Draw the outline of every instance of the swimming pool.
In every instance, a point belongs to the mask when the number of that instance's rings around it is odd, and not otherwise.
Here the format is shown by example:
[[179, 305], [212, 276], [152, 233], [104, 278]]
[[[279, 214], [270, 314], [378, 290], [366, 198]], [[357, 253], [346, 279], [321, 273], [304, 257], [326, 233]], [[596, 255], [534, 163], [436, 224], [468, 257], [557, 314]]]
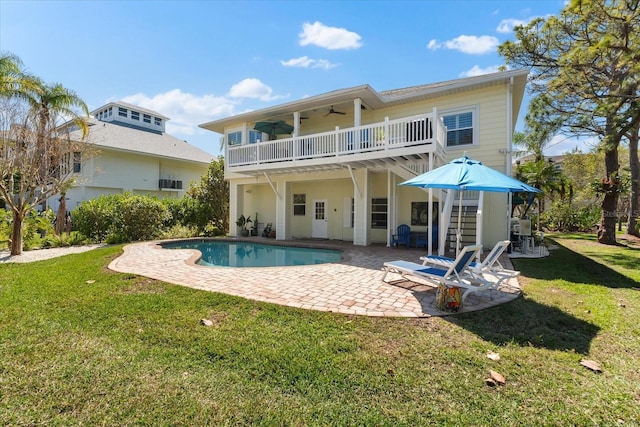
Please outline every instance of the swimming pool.
[[342, 260], [342, 252], [337, 250], [298, 247], [264, 244], [244, 241], [193, 240], [161, 244], [163, 248], [172, 249], [195, 249], [200, 251], [202, 255], [198, 265], [230, 267], [259, 267], [307, 265], [337, 262]]

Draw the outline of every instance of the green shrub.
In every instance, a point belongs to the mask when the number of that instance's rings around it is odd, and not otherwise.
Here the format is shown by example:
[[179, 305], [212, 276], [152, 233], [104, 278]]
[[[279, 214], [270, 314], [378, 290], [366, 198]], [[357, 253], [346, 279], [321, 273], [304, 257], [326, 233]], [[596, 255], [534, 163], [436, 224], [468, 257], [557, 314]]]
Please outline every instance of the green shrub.
[[601, 214], [600, 207], [594, 205], [585, 207], [576, 207], [567, 201], [558, 200], [554, 202], [551, 207], [544, 212], [541, 216], [541, 220], [543, 227], [553, 231], [571, 232], [572, 231], [591, 231], [600, 218]]
[[205, 228], [211, 220], [212, 212], [211, 208], [203, 202], [188, 196], [185, 196], [179, 199], [165, 199], [164, 202], [171, 215], [165, 224], [166, 226], [171, 227], [175, 225], [181, 225], [195, 228], [199, 233], [203, 232]]
[[169, 213], [162, 201], [155, 197], [136, 195], [131, 195], [125, 194], [120, 201], [119, 208], [119, 212], [121, 216], [121, 227], [120, 231], [124, 238], [128, 241], [148, 240], [156, 238], [161, 234], [164, 222], [169, 219]]
[[87, 243], [87, 238], [77, 231], [73, 231], [69, 233], [63, 233], [59, 235], [51, 234], [47, 235], [44, 241], [43, 246], [48, 248], [65, 247], [80, 245]]
[[105, 241], [109, 243], [119, 243], [131, 241], [154, 239], [161, 235], [165, 227], [165, 223], [171, 218], [166, 205], [156, 197], [126, 194], [102, 196], [83, 203], [73, 211], [72, 215], [74, 227], [77, 231], [95, 241]]
[[195, 237], [200, 236], [196, 228], [184, 225], [176, 224], [171, 227], [164, 230], [158, 238], [165, 239], [186, 238], [191, 237]]
[[223, 230], [221, 230], [211, 222], [205, 226], [200, 234], [200, 236], [207, 237], [212, 237], [221, 236], [225, 234]]
[[73, 228], [94, 241], [105, 241], [108, 235], [114, 232], [114, 227], [117, 220], [118, 199], [121, 195], [103, 195], [98, 198], [86, 201], [72, 211]]

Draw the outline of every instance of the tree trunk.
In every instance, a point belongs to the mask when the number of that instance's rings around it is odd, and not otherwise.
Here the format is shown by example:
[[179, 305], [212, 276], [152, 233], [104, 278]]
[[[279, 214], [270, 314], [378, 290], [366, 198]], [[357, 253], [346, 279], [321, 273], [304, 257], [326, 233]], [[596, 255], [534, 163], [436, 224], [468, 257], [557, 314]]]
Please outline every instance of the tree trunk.
[[66, 194], [62, 193], [59, 201], [59, 205], [56, 218], [55, 233], [56, 235], [60, 235], [64, 233], [66, 229]]
[[601, 205], [602, 211], [600, 226], [598, 232], [598, 242], [602, 244], [613, 245], [617, 245], [616, 236], [616, 229], [617, 215], [616, 211], [618, 199], [618, 189], [619, 183], [618, 172], [619, 168], [618, 155], [618, 143], [612, 146], [608, 146], [605, 153], [606, 178], [603, 182], [604, 197]]
[[640, 129], [636, 129], [629, 139], [629, 145], [631, 181], [630, 200], [630, 207], [627, 225], [627, 234], [640, 237], [640, 231], [637, 227], [637, 219], [640, 214], [640, 161], [638, 155], [638, 142], [640, 138], [639, 131]]
[[14, 212], [13, 219], [13, 224], [11, 238], [10, 255], [21, 255], [23, 248], [23, 227], [24, 215], [21, 215]]

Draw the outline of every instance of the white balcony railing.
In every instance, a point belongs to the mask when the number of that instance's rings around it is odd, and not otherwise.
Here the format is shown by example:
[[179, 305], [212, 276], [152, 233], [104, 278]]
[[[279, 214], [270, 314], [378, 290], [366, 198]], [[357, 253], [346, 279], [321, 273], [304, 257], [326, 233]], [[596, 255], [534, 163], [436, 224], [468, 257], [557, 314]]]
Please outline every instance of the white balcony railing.
[[318, 158], [337, 157], [352, 155], [358, 153], [380, 152], [380, 157], [393, 155], [393, 150], [416, 146], [427, 146], [423, 152], [442, 151], [446, 140], [446, 129], [441, 118], [433, 121], [434, 114], [420, 115], [349, 128], [337, 128], [333, 131], [295, 137], [227, 147], [227, 165], [231, 167], [301, 161]]

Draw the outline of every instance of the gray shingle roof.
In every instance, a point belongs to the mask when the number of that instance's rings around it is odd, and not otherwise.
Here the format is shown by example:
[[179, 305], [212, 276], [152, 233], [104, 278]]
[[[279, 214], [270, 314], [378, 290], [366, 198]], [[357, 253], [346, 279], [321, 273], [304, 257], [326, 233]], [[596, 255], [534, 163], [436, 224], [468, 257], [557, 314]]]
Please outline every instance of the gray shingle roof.
[[[113, 122], [104, 122], [91, 118], [89, 122], [89, 135], [86, 142], [94, 143], [98, 148], [105, 148], [160, 157], [208, 164], [214, 159], [212, 155], [186, 142], [168, 134], [143, 130]], [[80, 139], [80, 131], [71, 133], [71, 138]]]

